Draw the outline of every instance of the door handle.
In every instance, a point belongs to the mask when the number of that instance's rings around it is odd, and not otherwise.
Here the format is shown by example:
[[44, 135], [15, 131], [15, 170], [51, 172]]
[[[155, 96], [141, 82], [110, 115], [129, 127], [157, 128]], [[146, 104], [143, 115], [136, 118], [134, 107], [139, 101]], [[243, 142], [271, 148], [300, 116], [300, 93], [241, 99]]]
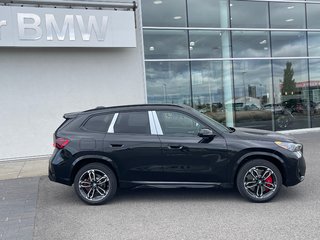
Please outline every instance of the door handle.
[[168, 149], [174, 149], [181, 150], [185, 147], [184, 146], [178, 145], [170, 145], [169, 144]]
[[115, 148], [119, 148], [125, 146], [122, 144], [110, 144], [111, 147]]

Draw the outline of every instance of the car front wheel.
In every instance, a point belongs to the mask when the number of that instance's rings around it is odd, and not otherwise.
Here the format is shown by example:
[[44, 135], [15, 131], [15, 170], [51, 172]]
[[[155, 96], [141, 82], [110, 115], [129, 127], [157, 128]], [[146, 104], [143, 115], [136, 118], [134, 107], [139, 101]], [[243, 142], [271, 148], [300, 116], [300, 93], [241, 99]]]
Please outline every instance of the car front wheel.
[[79, 198], [83, 201], [88, 204], [94, 205], [103, 204], [112, 199], [116, 192], [117, 188], [117, 182], [116, 177], [112, 170], [104, 164], [98, 163], [92, 163], [87, 165], [86, 165], [79, 170], [75, 176], [74, 185], [75, 190]]
[[281, 188], [282, 184], [282, 178], [281, 174], [279, 170], [275, 165], [268, 161], [264, 160], [254, 160], [244, 164], [240, 169], [237, 176], [237, 187], [241, 195], [247, 199], [254, 202], [265, 202], [269, 201], [275, 197]]

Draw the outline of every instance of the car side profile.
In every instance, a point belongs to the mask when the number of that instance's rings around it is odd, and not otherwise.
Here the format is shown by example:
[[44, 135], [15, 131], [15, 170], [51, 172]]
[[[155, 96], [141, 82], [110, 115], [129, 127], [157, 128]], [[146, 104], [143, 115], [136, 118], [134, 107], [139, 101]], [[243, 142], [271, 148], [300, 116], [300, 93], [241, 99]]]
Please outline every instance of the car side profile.
[[54, 143], [55, 149], [50, 159], [49, 168], [49, 180], [68, 185], [74, 186], [76, 193], [81, 200], [91, 205], [107, 203], [116, 193], [118, 188], [155, 187], [163, 188], [168, 187], [236, 187], [243, 197], [254, 202], [266, 202], [275, 197], [280, 190], [282, 185], [293, 186], [304, 180], [306, 168], [302, 145], [293, 138], [288, 136], [268, 131], [251, 129], [226, 127], [188, 106], [155, 104], [108, 107], [100, 107], [82, 112], [64, 114], [65, 122], [54, 132]]

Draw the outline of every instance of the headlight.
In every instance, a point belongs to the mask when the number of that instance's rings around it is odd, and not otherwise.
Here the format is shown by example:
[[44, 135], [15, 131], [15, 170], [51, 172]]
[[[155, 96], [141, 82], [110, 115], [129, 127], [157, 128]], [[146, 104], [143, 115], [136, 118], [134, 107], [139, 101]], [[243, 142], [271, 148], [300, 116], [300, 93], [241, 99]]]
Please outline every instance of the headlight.
[[298, 152], [302, 150], [302, 145], [300, 144], [287, 142], [275, 141], [275, 145], [276, 144], [281, 147], [290, 151], [294, 152]]

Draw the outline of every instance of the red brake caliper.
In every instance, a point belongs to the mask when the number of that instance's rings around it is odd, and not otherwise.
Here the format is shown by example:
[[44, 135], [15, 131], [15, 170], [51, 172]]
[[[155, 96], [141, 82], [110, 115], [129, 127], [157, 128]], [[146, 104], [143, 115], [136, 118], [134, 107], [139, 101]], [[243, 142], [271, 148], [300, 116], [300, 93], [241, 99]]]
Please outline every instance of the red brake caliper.
[[[271, 187], [271, 184], [267, 184], [269, 183], [273, 183], [273, 181], [272, 176], [270, 176], [265, 180], [266, 186]], [[265, 192], [271, 191], [267, 188], [265, 188]]]

